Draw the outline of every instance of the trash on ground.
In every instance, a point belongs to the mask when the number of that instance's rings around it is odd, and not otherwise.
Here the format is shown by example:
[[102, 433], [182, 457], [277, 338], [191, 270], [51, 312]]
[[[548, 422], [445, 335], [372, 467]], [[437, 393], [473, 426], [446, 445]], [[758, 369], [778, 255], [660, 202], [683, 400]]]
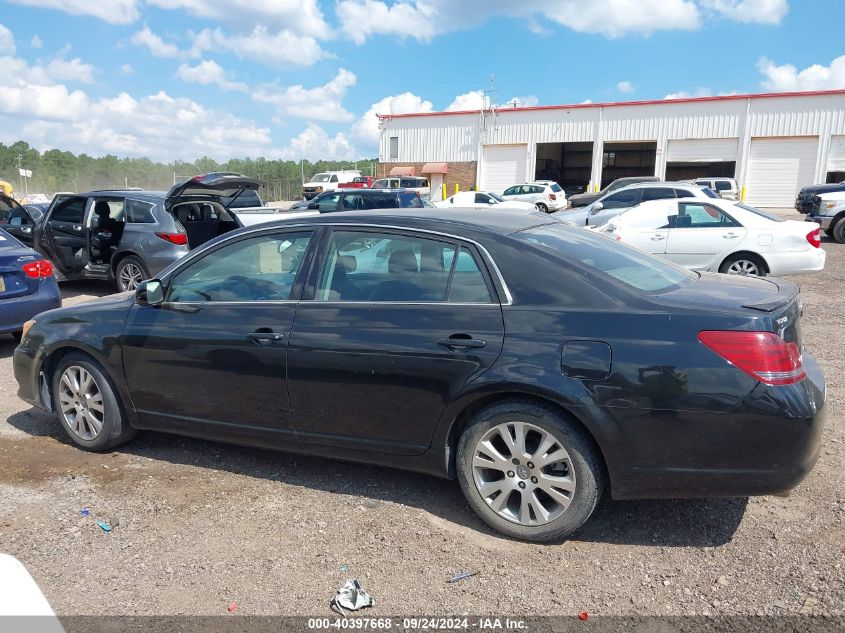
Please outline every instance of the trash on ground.
[[348, 572], [350, 568], [348, 564], [341, 564], [340, 567], [340, 571], [343, 572]]
[[466, 571], [458, 574], [454, 576], [447, 580], [447, 583], [455, 583], [460, 581], [474, 576], [478, 574], [478, 571]]
[[120, 524], [120, 519], [117, 517], [110, 517], [109, 521], [110, 525], [114, 528], [118, 527]]
[[355, 611], [366, 607], [370, 607], [374, 605], [374, 599], [362, 589], [360, 582], [356, 579], [352, 579], [347, 581], [343, 587], [337, 591], [331, 602], [331, 607], [339, 611], [345, 617], [345, 610]]
[[236, 602], [231, 602], [228, 606], [227, 608], [228, 612], [232, 613], [236, 610], [238, 606]]
[[101, 520], [97, 520], [99, 521], [96, 521], [96, 525], [101, 528], [104, 532], [110, 532], [112, 531], [112, 527], [106, 522]]
[[589, 615], [587, 611], [583, 611], [578, 614], [578, 616], [579, 620], [584, 621], [588, 620]]
[[86, 517], [90, 515], [90, 511], [89, 508], [82, 508], [84, 509], [80, 510], [80, 514], [81, 516]]

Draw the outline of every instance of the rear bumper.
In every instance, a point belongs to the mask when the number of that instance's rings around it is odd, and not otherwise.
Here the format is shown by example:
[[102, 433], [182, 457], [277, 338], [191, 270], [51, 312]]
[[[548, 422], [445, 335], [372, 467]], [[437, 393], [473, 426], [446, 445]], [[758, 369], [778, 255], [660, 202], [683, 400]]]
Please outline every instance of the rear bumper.
[[39, 313], [61, 307], [61, 294], [57, 283], [54, 278], [42, 282], [35, 294], [0, 300], [0, 333], [11, 333], [21, 331], [24, 323]]
[[767, 261], [770, 274], [774, 276], [779, 276], [812, 273], [823, 270], [826, 260], [826, 252], [821, 248], [811, 248], [805, 251], [778, 253], [776, 258]]
[[[813, 468], [819, 456], [825, 416], [826, 384], [818, 364], [812, 356], [805, 352], [804, 365], [807, 377], [798, 384], [776, 387], [758, 384], [736, 412], [721, 415], [672, 412], [662, 420], [655, 420], [647, 434], [658, 433], [663, 437], [662, 450], [632, 447], [632, 452], [640, 455], [639, 460], [616, 472], [612, 488], [613, 497], [620, 499], [653, 498], [740, 497], [785, 493], [796, 487]], [[668, 455], [665, 451], [666, 437], [675, 439]], [[654, 437], [655, 445], [661, 439]]]

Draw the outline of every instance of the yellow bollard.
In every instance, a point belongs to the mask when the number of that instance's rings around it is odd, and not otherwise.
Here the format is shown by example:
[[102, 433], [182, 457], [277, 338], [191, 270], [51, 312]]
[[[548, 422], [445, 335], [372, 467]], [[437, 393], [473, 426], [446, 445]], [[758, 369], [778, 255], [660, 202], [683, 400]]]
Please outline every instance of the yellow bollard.
[[441, 184], [441, 200], [446, 200], [447, 196], [447, 191], [445, 182]]
[[455, 192], [456, 194], [460, 192], [460, 188], [459, 183], [456, 182], [455, 185]]
[[746, 186], [742, 185], [744, 186], [741, 189], [740, 200], [741, 202], [745, 202], [746, 196]]

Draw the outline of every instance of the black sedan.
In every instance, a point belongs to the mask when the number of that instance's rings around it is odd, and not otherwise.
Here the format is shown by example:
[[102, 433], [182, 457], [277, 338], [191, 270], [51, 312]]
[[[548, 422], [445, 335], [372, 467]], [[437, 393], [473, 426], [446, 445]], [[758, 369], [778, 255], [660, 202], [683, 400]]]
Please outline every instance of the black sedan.
[[802, 348], [798, 287], [786, 281], [695, 273], [543, 215], [425, 209], [425, 214], [382, 212], [333, 214], [260, 225], [229, 233], [192, 252], [133, 293], [41, 314], [14, 353], [14, 367], [22, 399], [53, 412], [78, 447], [105, 451], [128, 440], [141, 428], [415, 470], [458, 480], [471, 507], [495, 529], [523, 540], [560, 540], [587, 521], [606, 487], [615, 498], [740, 496], [787, 492], [813, 467], [820, 445], [826, 384], [816, 361]]

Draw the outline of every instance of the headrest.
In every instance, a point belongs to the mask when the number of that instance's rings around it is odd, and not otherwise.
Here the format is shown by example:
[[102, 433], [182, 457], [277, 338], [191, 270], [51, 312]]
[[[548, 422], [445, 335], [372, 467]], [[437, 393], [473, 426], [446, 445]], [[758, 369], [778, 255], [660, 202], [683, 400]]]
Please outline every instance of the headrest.
[[397, 274], [418, 273], [418, 265], [416, 257], [412, 249], [401, 249], [393, 252], [390, 256], [388, 262], [388, 271], [392, 274]]
[[357, 267], [357, 260], [355, 256], [349, 255], [344, 256], [338, 256], [336, 266], [344, 269], [348, 273], [352, 273], [356, 271]]

